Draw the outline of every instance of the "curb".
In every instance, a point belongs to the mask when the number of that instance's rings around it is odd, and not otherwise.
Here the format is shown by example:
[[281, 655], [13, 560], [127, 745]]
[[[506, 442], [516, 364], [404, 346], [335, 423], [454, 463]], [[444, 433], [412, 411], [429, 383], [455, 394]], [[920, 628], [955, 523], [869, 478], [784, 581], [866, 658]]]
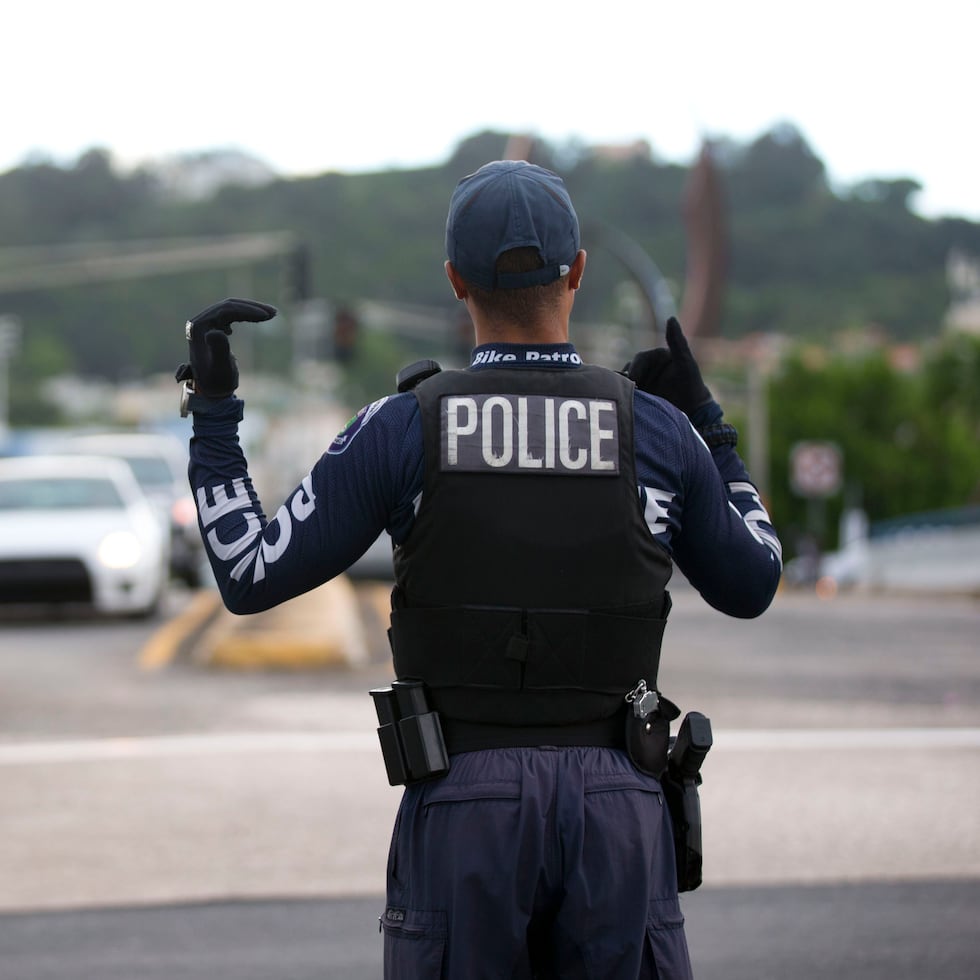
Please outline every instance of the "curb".
[[197, 665], [222, 669], [259, 670], [267, 669], [302, 670], [341, 666], [356, 666], [368, 661], [368, 647], [356, 593], [349, 579], [342, 575], [319, 587], [264, 612], [242, 616], [232, 614], [219, 605], [217, 614], [190, 649], [190, 659]]
[[220, 594], [214, 589], [202, 589], [196, 592], [185, 609], [178, 615], [164, 624], [151, 636], [138, 655], [138, 662], [141, 669], [150, 671], [162, 669], [180, 657], [187, 646], [217, 615], [221, 606]]

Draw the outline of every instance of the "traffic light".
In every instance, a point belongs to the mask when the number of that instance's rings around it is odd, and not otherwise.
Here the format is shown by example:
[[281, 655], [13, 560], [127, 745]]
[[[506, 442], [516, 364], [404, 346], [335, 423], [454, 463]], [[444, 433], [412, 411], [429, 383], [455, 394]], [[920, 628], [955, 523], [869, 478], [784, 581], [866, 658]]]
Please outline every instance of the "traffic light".
[[342, 307], [337, 310], [334, 320], [333, 339], [334, 357], [340, 363], [349, 363], [356, 354], [360, 324], [356, 314], [346, 307]]
[[298, 244], [286, 255], [285, 282], [285, 292], [287, 300], [293, 302], [302, 302], [312, 298], [311, 265], [311, 255], [309, 246], [305, 244]]

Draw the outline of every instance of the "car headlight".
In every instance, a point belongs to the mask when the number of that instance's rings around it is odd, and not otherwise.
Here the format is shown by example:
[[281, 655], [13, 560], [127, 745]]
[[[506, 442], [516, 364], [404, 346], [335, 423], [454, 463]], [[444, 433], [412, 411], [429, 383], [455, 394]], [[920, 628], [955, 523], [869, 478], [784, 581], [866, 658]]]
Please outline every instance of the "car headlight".
[[97, 552], [98, 559], [104, 566], [114, 569], [122, 569], [134, 567], [139, 561], [142, 555], [142, 547], [138, 538], [130, 532], [124, 531], [115, 531], [106, 535], [100, 543]]

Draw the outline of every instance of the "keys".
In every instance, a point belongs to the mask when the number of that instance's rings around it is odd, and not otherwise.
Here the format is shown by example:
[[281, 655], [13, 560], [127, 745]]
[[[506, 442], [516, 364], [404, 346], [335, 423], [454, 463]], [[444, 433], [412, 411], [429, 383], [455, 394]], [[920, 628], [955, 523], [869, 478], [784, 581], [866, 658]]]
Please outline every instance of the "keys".
[[633, 706], [634, 714], [640, 718], [646, 718], [651, 712], [655, 711], [659, 704], [659, 698], [655, 691], [651, 690], [647, 690], [638, 698], [634, 701]]
[[644, 719], [659, 707], [659, 698], [656, 691], [647, 688], [645, 680], [641, 679], [634, 690], [626, 695], [626, 700], [632, 704], [634, 716], [639, 719]]

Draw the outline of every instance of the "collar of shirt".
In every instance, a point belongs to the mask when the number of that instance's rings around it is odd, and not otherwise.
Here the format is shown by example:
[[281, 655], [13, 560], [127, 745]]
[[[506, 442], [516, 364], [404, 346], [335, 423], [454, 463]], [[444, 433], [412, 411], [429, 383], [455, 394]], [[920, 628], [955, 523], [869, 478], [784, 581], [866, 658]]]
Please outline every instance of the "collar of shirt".
[[481, 369], [495, 367], [549, 368], [556, 367], [575, 367], [583, 365], [583, 361], [572, 343], [530, 344], [499, 343], [480, 345], [473, 350], [469, 369]]

